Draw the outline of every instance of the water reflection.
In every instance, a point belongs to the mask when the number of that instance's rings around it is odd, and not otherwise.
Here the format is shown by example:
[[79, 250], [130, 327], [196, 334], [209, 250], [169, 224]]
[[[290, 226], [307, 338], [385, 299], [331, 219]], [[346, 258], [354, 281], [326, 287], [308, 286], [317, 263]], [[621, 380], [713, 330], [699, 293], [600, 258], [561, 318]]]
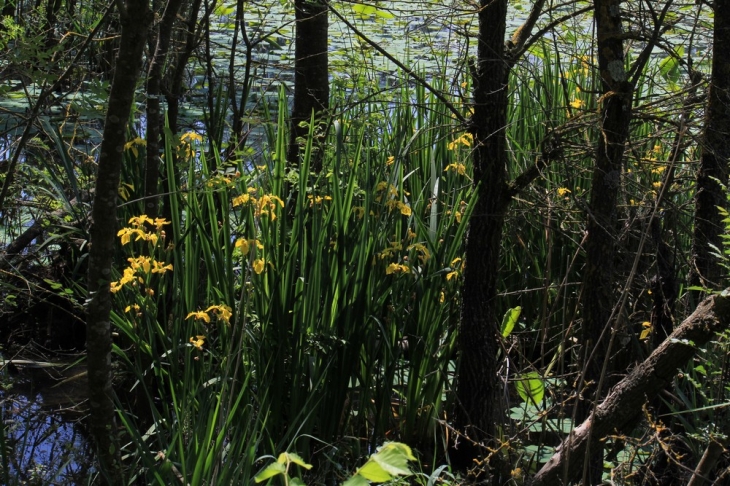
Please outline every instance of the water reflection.
[[78, 397], [74, 392], [75, 384], [69, 387], [64, 382], [55, 387], [49, 381], [24, 374], [11, 378], [6, 373], [2, 381], [10, 383], [9, 390], [0, 393], [0, 406], [3, 424], [3, 433], [0, 439], [4, 444], [0, 474], [0, 482], [8, 484], [51, 485], [73, 485], [90, 483], [89, 478], [94, 473], [91, 461], [92, 455], [82, 422], [83, 414], [78, 404]]

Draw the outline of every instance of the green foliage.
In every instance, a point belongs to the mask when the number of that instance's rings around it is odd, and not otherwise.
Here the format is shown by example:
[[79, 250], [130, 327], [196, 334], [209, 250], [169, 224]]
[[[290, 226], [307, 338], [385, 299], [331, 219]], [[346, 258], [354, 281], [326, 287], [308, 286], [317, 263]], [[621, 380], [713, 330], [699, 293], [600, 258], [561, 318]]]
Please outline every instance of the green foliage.
[[[313, 134], [307, 138], [300, 167], [287, 169], [284, 159], [288, 137], [284, 115], [287, 102], [282, 90], [275, 119], [268, 125], [269, 148], [257, 157], [226, 163], [205, 151], [204, 139], [193, 133], [166, 137], [166, 166], [172, 220], [144, 220], [138, 202], [141, 174], [134, 171], [145, 154], [132, 138], [126, 149], [124, 221], [130, 221], [119, 233], [128, 267], [116, 277], [113, 321], [122, 337], [116, 351], [128, 370], [127, 384], [150, 412], [123, 415], [132, 443], [128, 452], [141, 476], [161, 484], [178, 474], [195, 482], [253, 478], [254, 455], [268, 448], [313, 452], [312, 438], [340, 442], [346, 436], [366, 438], [344, 442], [354, 460], [383, 439], [399, 437], [424, 446], [440, 433], [437, 424], [454, 368], [454, 336], [462, 265], [461, 246], [473, 195], [466, 175], [448, 167], [463, 161], [469, 146], [451, 143], [457, 138], [451, 118], [421, 90], [402, 87], [402, 103], [393, 108], [374, 97], [357, 108], [342, 114], [327, 146], [322, 173], [309, 173]], [[380, 467], [394, 475], [405, 470], [398, 457], [413, 457], [409, 449], [388, 445], [375, 455], [359, 477], [372, 479]], [[287, 479], [297, 455], [281, 456], [265, 474], [280, 474]], [[408, 101], [415, 96], [431, 109], [413, 114]], [[368, 113], [381, 113], [391, 109], [389, 117], [370, 117]], [[210, 170], [209, 157], [215, 157], [216, 171]], [[233, 462], [224, 460], [232, 455], [243, 459]]]
[[[140, 483], [243, 484], [267, 471], [297, 485], [295, 469], [306, 465], [294, 452], [284, 454], [257, 475], [261, 454], [296, 450], [318, 466], [306, 474], [339, 479], [383, 440], [400, 440], [440, 460], [451, 415], [459, 302], [464, 268], [462, 246], [473, 201], [470, 136], [426, 90], [392, 74], [360, 39], [333, 38], [333, 69], [348, 74], [333, 78], [333, 120], [325, 138], [322, 172], [312, 174], [308, 167], [317, 149], [307, 138], [300, 167], [286, 167], [288, 101], [283, 90], [265, 92], [270, 73], [253, 83], [263, 91], [243, 101], [251, 132], [248, 146], [228, 147], [226, 137], [233, 85], [216, 76], [236, 11], [230, 1], [215, 6], [211, 73], [205, 73], [205, 55], [189, 63], [194, 82], [188, 96], [196, 102], [211, 88], [211, 106], [190, 111], [216, 133], [166, 133], [163, 198], [169, 223], [127, 223], [144, 213], [144, 129], [130, 132], [125, 154], [119, 218], [130, 241], [119, 249], [113, 315], [116, 359], [120, 364], [120, 414], [128, 436], [124, 454]], [[578, 358], [579, 298], [583, 264], [582, 249], [598, 122], [600, 80], [589, 42], [570, 21], [554, 26], [551, 39], [532, 44], [510, 80], [508, 173], [513, 178], [525, 172], [546, 153], [556, 156], [533, 184], [514, 198], [505, 229], [498, 296], [505, 347], [498, 357], [509, 371], [505, 407], [513, 412], [503, 427], [504, 455], [515, 468], [532, 472], [554, 452], [552, 441], [564, 437], [572, 427], [571, 382], [568, 378]], [[656, 207], [679, 261], [688, 261], [694, 168], [698, 147], [686, 134], [700, 132], [689, 113], [684, 140], [672, 115], [682, 112], [689, 49], [671, 42], [638, 76], [631, 134], [620, 179], [619, 210], [622, 227], [615, 264], [624, 280], [648, 216]], [[92, 68], [84, 63], [74, 78], [81, 91], [59, 94], [38, 124], [39, 131], [25, 151], [3, 230], [11, 240], [33, 220], [45, 218], [48, 230], [36, 256], [46, 265], [62, 246], [72, 252], [71, 273], [78, 280], [84, 273], [88, 205], [83, 202], [95, 175], [94, 155], [109, 82], [103, 78], [80, 81]], [[47, 50], [41, 12], [26, 12], [25, 25], [5, 19], [1, 40], [3, 69], [23, 77], [1, 82], [2, 107], [21, 113], [68, 59], [80, 36], [99, 21], [101, 12], [87, 8], [70, 20], [61, 44]], [[470, 6], [414, 24], [409, 11], [353, 3], [352, 12], [385, 33], [383, 45], [398, 46], [404, 59], [414, 56], [417, 43], [445, 69], [428, 77], [468, 117], [469, 75], [430, 33], [445, 23], [472, 33], [476, 16]], [[725, 358], [728, 346], [723, 336], [677, 379], [670, 415], [696, 454], [710, 436], [721, 437]], [[280, 0], [289, 11], [272, 13], [270, 5], [245, 4], [249, 43], [261, 51], [251, 65], [287, 58], [285, 45], [294, 29], [281, 28], [279, 15], [291, 14], [292, 2]], [[17, 309], [41, 283], [79, 307], [84, 291], [66, 279], [39, 277], [36, 282], [2, 281], [4, 309]], [[372, 456], [350, 481], [359, 484], [405, 471], [412, 451], [389, 444]], [[622, 339], [643, 351], [641, 323], [647, 321], [651, 302], [645, 280], [631, 287], [632, 312], [622, 317], [626, 334]], [[654, 445], [617, 437], [630, 443], [610, 464], [616, 469], [650, 463]], [[88, 58], [100, 63], [115, 41], [93, 42]], [[654, 259], [644, 248], [639, 275], [652, 275]], [[389, 39], [393, 29], [408, 30], [407, 39]], [[443, 469], [434, 468], [428, 484], [436, 484]], [[44, 217], [63, 209], [62, 220]], [[717, 254], [727, 263], [728, 249], [724, 247]]]
[[730, 213], [727, 208], [730, 207], [730, 190], [720, 181], [716, 181], [720, 184], [724, 191], [727, 203], [727, 207], [719, 206], [717, 208], [721, 216], [723, 217], [722, 222], [724, 225], [724, 230], [720, 235], [722, 242], [722, 248], [713, 247], [715, 256], [719, 259], [720, 263], [726, 270], [730, 271]]
[[524, 402], [529, 402], [539, 407], [543, 400], [545, 391], [543, 381], [538, 373], [534, 371], [531, 371], [519, 377], [515, 383], [518, 393]]
[[343, 486], [360, 486], [368, 484], [368, 482], [381, 483], [390, 481], [400, 476], [409, 476], [413, 473], [408, 464], [409, 461], [415, 461], [416, 459], [413, 455], [411, 449], [407, 445], [395, 442], [387, 443], [380, 447], [376, 453], [372, 454], [366, 463], [356, 471], [354, 475], [343, 484]]
[[265, 481], [276, 476], [282, 475], [285, 485], [304, 485], [303, 481], [297, 477], [291, 477], [289, 473], [289, 469], [293, 464], [301, 467], [306, 470], [312, 469], [312, 465], [306, 463], [298, 454], [283, 452], [279, 456], [276, 462], [271, 463], [254, 477], [254, 482], [259, 483]]
[[505, 313], [500, 330], [500, 332], [503, 338], [507, 338], [512, 332], [515, 326], [518, 322], [522, 309], [519, 305], [517, 307], [510, 309]]
[[352, 10], [360, 19], [364, 20], [368, 20], [372, 16], [382, 19], [391, 19], [396, 16], [390, 12], [376, 8], [375, 6], [362, 4], [352, 4]]
[[[387, 442], [378, 448], [377, 452], [371, 455], [365, 464], [359, 468], [348, 480], [344, 482], [342, 486], [362, 486], [370, 484], [370, 482], [377, 483], [387, 482], [401, 476], [411, 476], [413, 472], [408, 465], [408, 461], [417, 461], [411, 450], [407, 445], [396, 442]], [[310, 470], [313, 466], [307, 463], [297, 454], [285, 452], [280, 454], [276, 461], [269, 464], [255, 476], [254, 481], [259, 483], [278, 476], [282, 478], [285, 485], [304, 485], [305, 483], [300, 477], [291, 475], [289, 471], [292, 465], [296, 465], [306, 470]]]

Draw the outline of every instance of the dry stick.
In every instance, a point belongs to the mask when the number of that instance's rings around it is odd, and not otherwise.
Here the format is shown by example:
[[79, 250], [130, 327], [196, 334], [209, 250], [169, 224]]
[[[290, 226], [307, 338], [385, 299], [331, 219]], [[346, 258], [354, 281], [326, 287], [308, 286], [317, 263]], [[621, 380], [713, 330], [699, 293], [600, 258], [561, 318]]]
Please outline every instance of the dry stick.
[[613, 388], [605, 400], [593, 410], [590, 416], [565, 439], [550, 459], [528, 484], [532, 486], [549, 486], [561, 484], [561, 473], [566, 466], [568, 457], [573, 457], [567, 467], [567, 479], [571, 480], [579, 476], [583, 467], [583, 458], [587, 451], [589, 437], [600, 439], [610, 434], [625, 434], [630, 432], [634, 421], [641, 413], [641, 405], [654, 397], [672, 381], [678, 368], [688, 361], [695, 353], [698, 348], [711, 340], [715, 334], [730, 328], [730, 297], [714, 295], [703, 300], [697, 308], [649, 357]]
[[56, 81], [51, 86], [46, 88], [40, 93], [36, 102], [27, 120], [27, 124], [21, 137], [8, 167], [7, 176], [0, 192], [0, 213], [3, 211], [4, 203], [14, 178], [14, 173], [22, 151], [30, 136], [35, 120], [38, 116], [41, 108], [47, 97], [61, 85], [64, 80], [68, 77], [80, 58], [86, 51], [87, 47], [102, 27], [113, 6], [113, 2], [107, 6], [106, 10], [94, 29], [87, 37], [74, 58], [66, 69]]

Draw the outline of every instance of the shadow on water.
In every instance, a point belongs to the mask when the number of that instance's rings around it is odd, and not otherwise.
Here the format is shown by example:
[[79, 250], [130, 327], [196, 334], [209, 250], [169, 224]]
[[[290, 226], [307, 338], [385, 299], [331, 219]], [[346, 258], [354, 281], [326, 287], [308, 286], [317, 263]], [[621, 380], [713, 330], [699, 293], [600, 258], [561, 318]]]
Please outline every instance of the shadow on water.
[[82, 420], [85, 414], [84, 398], [86, 382], [85, 367], [60, 365], [52, 363], [27, 360], [9, 360], [2, 363], [0, 402], [3, 426], [0, 442], [4, 452], [0, 466], [0, 483], [11, 485], [77, 485], [90, 484], [94, 471], [90, 446]]

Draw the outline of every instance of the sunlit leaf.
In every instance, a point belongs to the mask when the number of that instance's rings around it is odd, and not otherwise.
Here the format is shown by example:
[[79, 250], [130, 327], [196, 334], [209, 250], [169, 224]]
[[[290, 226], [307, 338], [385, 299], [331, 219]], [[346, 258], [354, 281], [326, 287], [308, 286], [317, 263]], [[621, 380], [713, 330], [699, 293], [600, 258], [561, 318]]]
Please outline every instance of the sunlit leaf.
[[412, 474], [407, 462], [416, 460], [412, 453], [411, 449], [407, 445], [395, 442], [390, 443], [385, 443], [375, 454], [371, 455], [367, 462], [358, 470], [356, 474], [370, 481], [377, 482], [383, 482], [392, 480], [395, 476], [407, 476]]
[[358, 474], [356, 474], [344, 482], [342, 486], [368, 486], [370, 483], [362, 476]]
[[294, 453], [283, 453], [279, 456], [285, 456], [290, 463], [296, 464], [308, 470], [312, 468], [312, 465], [305, 462], [298, 454]]
[[286, 474], [286, 465], [277, 461], [270, 464], [263, 470], [258, 474], [256, 475], [254, 479], [256, 483], [260, 483], [280, 474]]
[[539, 374], [534, 370], [523, 375], [515, 382], [517, 391], [523, 401], [533, 403], [538, 406], [542, 401], [544, 397], [544, 383]]
[[510, 335], [518, 321], [519, 317], [521, 313], [521, 306], [517, 306], [517, 307], [509, 309], [504, 315], [501, 327], [501, 333], [504, 338], [506, 338]]

